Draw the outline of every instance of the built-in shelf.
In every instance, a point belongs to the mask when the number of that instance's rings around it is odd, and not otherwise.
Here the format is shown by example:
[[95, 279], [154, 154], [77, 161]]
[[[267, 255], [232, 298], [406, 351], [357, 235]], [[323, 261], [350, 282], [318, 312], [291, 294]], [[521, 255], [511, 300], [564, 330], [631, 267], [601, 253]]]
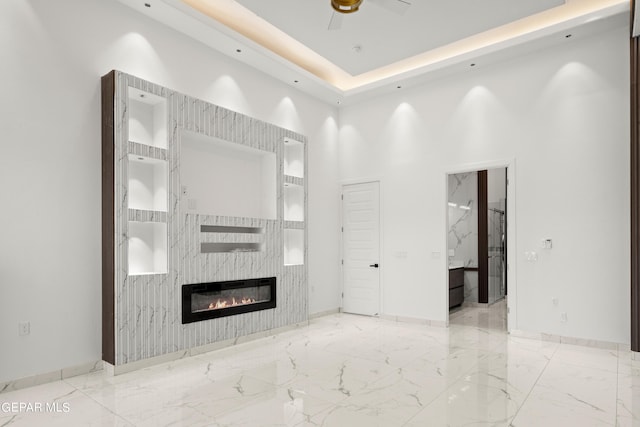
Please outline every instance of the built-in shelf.
[[286, 183], [284, 185], [284, 221], [304, 221], [304, 187]]
[[167, 271], [167, 224], [158, 222], [136, 222], [130, 221], [128, 224], [128, 274], [133, 275], [156, 274], [165, 274]]
[[295, 265], [304, 265], [304, 229], [284, 229], [284, 264], [288, 266]]
[[284, 138], [284, 145], [285, 150], [284, 157], [284, 174], [287, 175], [300, 178], [304, 178], [304, 145], [302, 142], [289, 138]]
[[288, 175], [284, 175], [284, 184], [289, 184], [293, 185], [304, 186], [304, 179], [299, 177], [296, 177]]
[[167, 211], [167, 162], [161, 160], [129, 154], [128, 171], [128, 207], [132, 209], [163, 211]]
[[128, 212], [128, 275], [167, 274], [167, 185], [168, 181], [167, 164], [167, 120], [166, 98], [128, 86], [128, 139], [127, 143], [128, 157], [128, 184], [127, 188]]
[[139, 157], [151, 158], [153, 159], [166, 161], [168, 157], [166, 149], [130, 141], [128, 143], [128, 153], [132, 155], [136, 155]]
[[284, 228], [287, 229], [301, 229], [301, 230], [305, 229], [305, 222], [303, 221], [284, 221]]
[[167, 222], [167, 212], [165, 211], [144, 210], [134, 209], [128, 209], [128, 221], [139, 222]]
[[202, 242], [201, 245], [201, 253], [236, 253], [255, 252], [259, 252], [263, 250], [264, 243], [244, 243], [234, 242], [230, 243], [222, 242]]
[[167, 113], [166, 98], [134, 88], [128, 87], [128, 129], [129, 131], [128, 140], [134, 142], [162, 148], [167, 148], [167, 124], [166, 119]]

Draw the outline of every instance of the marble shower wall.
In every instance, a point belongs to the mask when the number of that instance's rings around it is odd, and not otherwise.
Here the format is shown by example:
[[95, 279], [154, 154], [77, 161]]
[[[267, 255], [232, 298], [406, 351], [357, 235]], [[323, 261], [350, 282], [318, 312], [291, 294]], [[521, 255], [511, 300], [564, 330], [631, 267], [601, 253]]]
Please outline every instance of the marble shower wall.
[[[449, 255], [449, 259], [462, 261], [465, 267], [478, 268], [478, 224], [477, 201], [477, 172], [469, 172], [471, 173], [452, 174], [448, 176], [448, 218], [449, 222], [448, 239], [448, 249], [454, 252], [453, 256]], [[478, 273], [474, 271], [465, 271], [464, 276], [464, 302], [478, 303]]]
[[[297, 323], [308, 320], [308, 309], [306, 227], [303, 223], [287, 224], [284, 220], [284, 139], [289, 137], [304, 144], [304, 159], [306, 164], [306, 137], [302, 135], [173, 91], [120, 72], [116, 72], [115, 116], [116, 224], [115, 342], [116, 348], [116, 366]], [[277, 165], [277, 216], [275, 220], [207, 215], [188, 213], [180, 189], [180, 140], [183, 129], [249, 147], [275, 153]], [[183, 325], [181, 309], [181, 285], [186, 284], [276, 276], [277, 282], [277, 308]], [[167, 212], [135, 210], [128, 208], [128, 156], [131, 152], [168, 162]], [[166, 98], [167, 104], [167, 150], [128, 142], [128, 86]], [[136, 275], [128, 275], [128, 229], [130, 221], [165, 223], [167, 228], [167, 273]], [[236, 240], [239, 235], [200, 233], [200, 225], [220, 225], [264, 228], [265, 232], [258, 236], [239, 236], [246, 239], [258, 238], [264, 247], [264, 251], [231, 253], [200, 253], [200, 242]], [[288, 226], [305, 229], [304, 265], [284, 266], [283, 230]], [[306, 219], [307, 179], [303, 183]]]
[[506, 168], [499, 168], [497, 169], [488, 169], [487, 174], [488, 186], [487, 190], [488, 204], [488, 253], [489, 257], [488, 268], [488, 301], [490, 305], [505, 296], [505, 278], [506, 272], [504, 268], [505, 253], [504, 240], [506, 237]]

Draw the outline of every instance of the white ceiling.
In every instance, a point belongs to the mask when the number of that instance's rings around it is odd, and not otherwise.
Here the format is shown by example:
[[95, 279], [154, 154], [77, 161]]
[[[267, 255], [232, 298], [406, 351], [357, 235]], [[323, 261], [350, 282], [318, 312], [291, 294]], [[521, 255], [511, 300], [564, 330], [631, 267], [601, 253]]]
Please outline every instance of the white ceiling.
[[[358, 12], [343, 15], [341, 29], [329, 30], [328, 25], [334, 12], [328, 0], [235, 0], [262, 18], [304, 44], [350, 74], [358, 75], [381, 67], [543, 11], [564, 4], [563, 0], [406, 0], [412, 4], [404, 14], [393, 13], [373, 2], [364, 1]], [[398, 0], [384, 0], [388, 3], [394, 3]]]
[[[418, 84], [454, 72], [470, 72], [490, 63], [501, 61], [558, 43], [565, 43], [611, 28], [629, 25], [629, 1], [625, 0], [406, 0], [412, 3], [405, 14], [399, 15], [375, 4], [383, 0], [364, 0], [359, 12], [343, 17], [341, 29], [328, 31], [328, 25], [333, 13], [329, 0], [116, 0], [229, 56], [327, 102], [347, 104]], [[360, 52], [354, 51], [353, 46], [360, 46]]]

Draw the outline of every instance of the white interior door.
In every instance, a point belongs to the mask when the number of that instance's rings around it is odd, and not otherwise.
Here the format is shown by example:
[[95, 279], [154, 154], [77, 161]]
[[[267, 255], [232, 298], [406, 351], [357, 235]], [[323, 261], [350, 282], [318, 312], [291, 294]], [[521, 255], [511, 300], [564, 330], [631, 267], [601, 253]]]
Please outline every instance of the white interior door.
[[343, 186], [343, 201], [342, 205], [343, 217], [343, 312], [367, 315], [377, 315], [380, 310], [380, 272], [379, 263], [380, 241], [379, 182], [366, 183]]

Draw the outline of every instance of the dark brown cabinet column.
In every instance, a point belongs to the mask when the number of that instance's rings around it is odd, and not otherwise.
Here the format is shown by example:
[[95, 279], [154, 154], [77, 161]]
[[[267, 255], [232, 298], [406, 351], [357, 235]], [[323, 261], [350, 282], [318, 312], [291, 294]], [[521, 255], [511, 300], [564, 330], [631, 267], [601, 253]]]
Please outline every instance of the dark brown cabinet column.
[[[640, 44], [637, 37], [631, 37], [630, 44], [630, 57], [631, 61], [630, 68], [631, 89], [630, 100], [631, 125], [630, 140], [631, 212], [631, 347], [632, 351], [640, 351], [640, 172], [640, 139], [640, 110], [639, 106], [640, 96], [638, 84], [640, 69]], [[631, 17], [635, 10], [635, 0], [631, 0]]]
[[115, 71], [102, 77], [101, 83], [102, 87], [101, 99], [102, 105], [102, 248], [102, 360], [115, 365], [115, 322], [114, 315], [115, 311], [114, 290], [115, 269], [114, 265], [115, 243], [114, 237], [115, 233], [114, 212], [115, 203], [114, 196], [114, 122]]
[[478, 303], [488, 303], [488, 212], [488, 182], [487, 180], [488, 174], [487, 170], [478, 171], [477, 177], [478, 193], [477, 191], [478, 203]]

